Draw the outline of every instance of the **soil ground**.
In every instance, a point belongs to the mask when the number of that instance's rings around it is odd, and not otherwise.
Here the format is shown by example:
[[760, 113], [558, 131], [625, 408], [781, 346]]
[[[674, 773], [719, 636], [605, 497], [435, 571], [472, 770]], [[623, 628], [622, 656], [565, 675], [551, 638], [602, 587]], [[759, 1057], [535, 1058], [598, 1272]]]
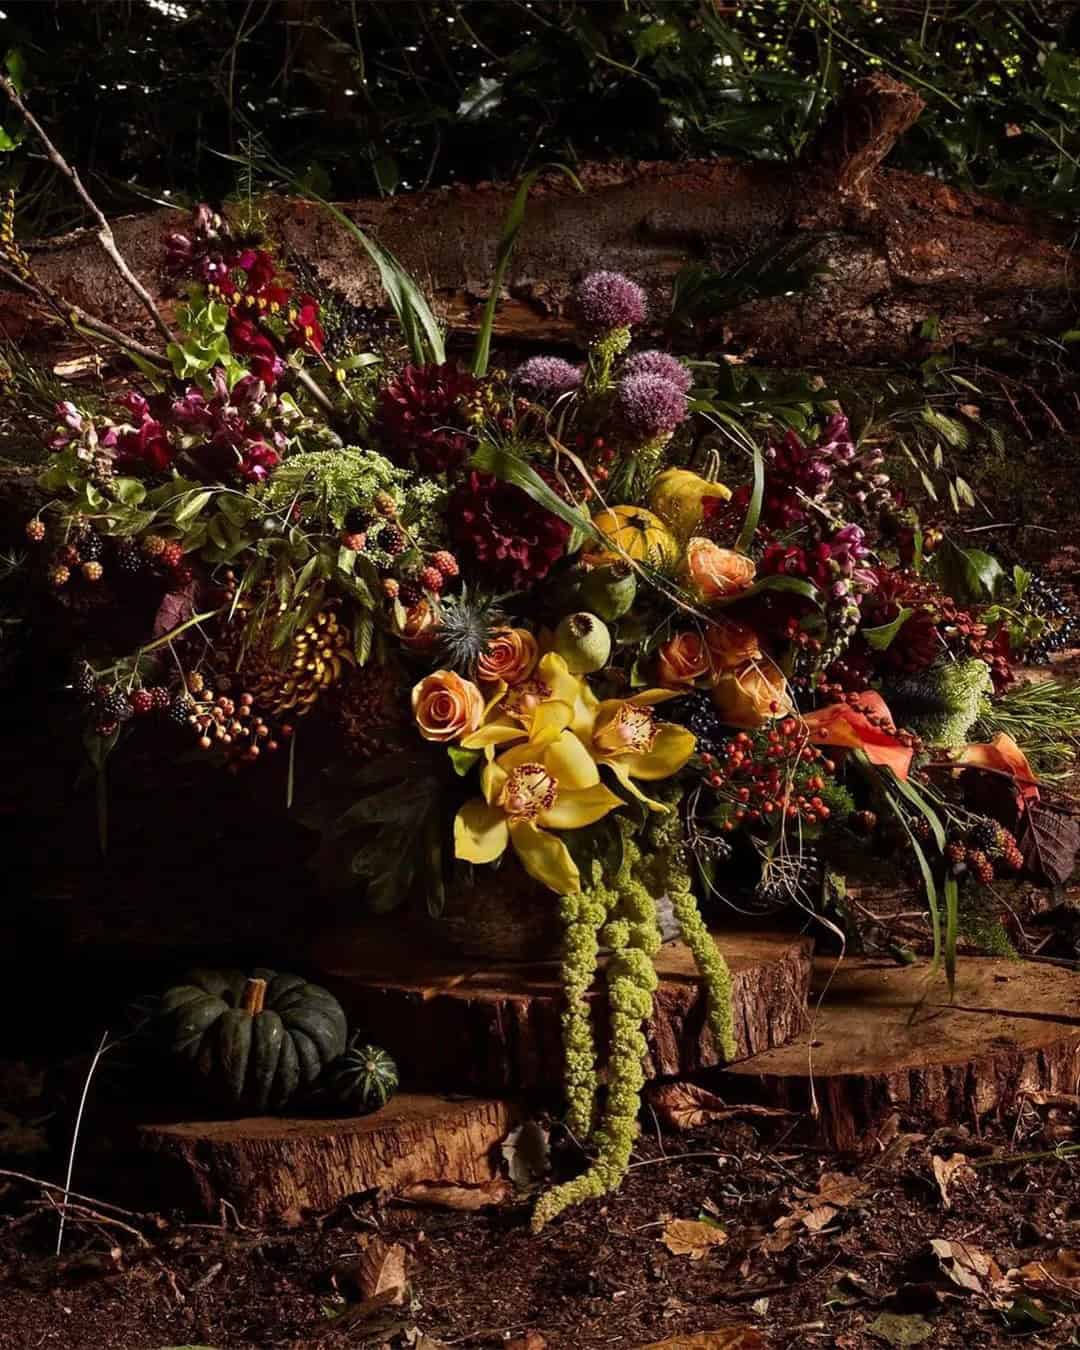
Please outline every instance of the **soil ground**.
[[[358, 1197], [297, 1229], [252, 1231], [225, 1214], [220, 1224], [188, 1225], [178, 1217], [137, 1215], [93, 1205], [70, 1224], [61, 1261], [54, 1259], [57, 1215], [41, 1187], [0, 1177], [0, 1349], [143, 1350], [194, 1345], [222, 1350], [267, 1350], [319, 1346], [520, 1347], [567, 1350], [587, 1346], [640, 1347], [673, 1336], [737, 1326], [762, 1333], [737, 1344], [854, 1349], [897, 1345], [948, 1347], [1080, 1345], [1080, 1145], [1071, 1142], [1080, 1122], [1080, 1099], [1049, 1103], [1033, 1101], [980, 1137], [955, 1129], [927, 1137], [896, 1128], [892, 1140], [858, 1163], [789, 1146], [790, 1121], [734, 1121], [677, 1134], [664, 1134], [649, 1113], [627, 1181], [617, 1195], [567, 1213], [536, 1238], [529, 1233], [527, 1194], [481, 1214], [380, 1203], [377, 1196]], [[410, 1300], [404, 1305], [358, 1316], [350, 1302], [349, 1266], [371, 1234], [405, 1247]], [[727, 1239], [694, 1255], [672, 1253], [664, 1240], [669, 1219], [704, 1220], [721, 1228]], [[20, 1171], [56, 1174], [57, 1160], [37, 1151], [33, 1123], [8, 1140], [26, 1148]], [[578, 1159], [567, 1144], [555, 1149], [555, 1172], [576, 1168]], [[86, 1167], [75, 1182], [94, 1194], [95, 1177]]]

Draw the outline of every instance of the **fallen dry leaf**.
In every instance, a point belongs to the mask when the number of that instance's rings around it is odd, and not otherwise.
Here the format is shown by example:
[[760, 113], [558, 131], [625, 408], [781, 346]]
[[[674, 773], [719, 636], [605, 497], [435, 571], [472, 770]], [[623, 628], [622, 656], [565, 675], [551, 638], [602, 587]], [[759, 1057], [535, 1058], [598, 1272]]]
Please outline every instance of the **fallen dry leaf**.
[[893, 1346], [906, 1347], [920, 1344], [929, 1339], [934, 1330], [933, 1325], [919, 1314], [900, 1314], [888, 1312], [881, 1314], [875, 1321], [867, 1326], [867, 1332]]
[[1016, 1270], [1010, 1270], [1005, 1277], [1006, 1283], [1013, 1286], [1020, 1285], [1036, 1292], [1051, 1293], [1069, 1293], [1080, 1296], [1080, 1251], [1062, 1248], [1052, 1257], [1031, 1262]]
[[404, 1302], [407, 1281], [405, 1248], [400, 1244], [387, 1245], [381, 1238], [370, 1235], [361, 1240], [360, 1250], [355, 1256], [347, 1259], [334, 1268], [333, 1281], [339, 1290], [352, 1300], [368, 1301], [380, 1297], [380, 1306], [397, 1306]]
[[470, 1212], [497, 1206], [506, 1202], [512, 1196], [512, 1186], [500, 1177], [489, 1182], [473, 1186], [457, 1185], [434, 1182], [420, 1182], [407, 1187], [396, 1194], [394, 1199], [422, 1206]]
[[676, 1219], [668, 1221], [664, 1229], [661, 1240], [673, 1255], [689, 1255], [692, 1260], [699, 1260], [704, 1258], [712, 1248], [722, 1245], [727, 1242], [727, 1235], [724, 1230], [714, 1224], [699, 1220]]
[[962, 1242], [935, 1238], [930, 1245], [944, 1272], [953, 1283], [972, 1292], [982, 1293], [1003, 1279], [1002, 1271], [992, 1257], [979, 1249]]
[[945, 1158], [935, 1155], [932, 1160], [932, 1170], [940, 1192], [944, 1209], [948, 1210], [953, 1207], [949, 1194], [949, 1188], [954, 1180], [974, 1180], [975, 1175], [973, 1169], [969, 1166], [967, 1156], [957, 1152]]
[[505, 1342], [502, 1350], [546, 1350], [547, 1342], [544, 1336], [538, 1332], [529, 1330], [524, 1337], [516, 1338]]
[[638, 1350], [765, 1350], [766, 1344], [761, 1332], [754, 1327], [744, 1326], [730, 1326], [720, 1329], [672, 1336], [660, 1342], [655, 1342], [639, 1347]]
[[743, 1116], [774, 1117], [788, 1117], [795, 1113], [778, 1108], [749, 1105], [728, 1106], [720, 1097], [693, 1083], [679, 1082], [656, 1086], [648, 1094], [649, 1101], [662, 1124], [677, 1130], [689, 1130], [707, 1123]]
[[550, 1155], [549, 1132], [535, 1120], [526, 1120], [509, 1134], [501, 1146], [501, 1151], [507, 1166], [508, 1175], [515, 1186], [525, 1189], [541, 1181], [548, 1170]]

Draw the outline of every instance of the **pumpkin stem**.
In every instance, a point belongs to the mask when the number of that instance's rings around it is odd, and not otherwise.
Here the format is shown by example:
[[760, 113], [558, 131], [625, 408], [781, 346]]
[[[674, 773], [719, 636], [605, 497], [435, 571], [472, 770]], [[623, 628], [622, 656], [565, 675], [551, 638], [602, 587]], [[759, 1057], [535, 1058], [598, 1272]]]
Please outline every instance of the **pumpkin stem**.
[[240, 1004], [242, 1010], [252, 1016], [257, 1015], [263, 1011], [267, 984], [266, 980], [259, 978], [248, 978], [243, 989]]

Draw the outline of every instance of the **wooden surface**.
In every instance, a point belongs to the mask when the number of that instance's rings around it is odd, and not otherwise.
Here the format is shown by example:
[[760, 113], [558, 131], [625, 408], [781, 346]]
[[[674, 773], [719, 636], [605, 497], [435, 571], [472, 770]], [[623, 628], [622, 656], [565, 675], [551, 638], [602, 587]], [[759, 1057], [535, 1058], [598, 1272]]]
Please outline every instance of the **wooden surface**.
[[[902, 1124], [976, 1123], [989, 1114], [1010, 1112], [1025, 1092], [1041, 1090], [1076, 1092], [1080, 1083], [1080, 974], [1053, 965], [961, 956], [954, 1000], [951, 1004], [943, 972], [929, 982], [926, 965], [899, 967], [878, 961], [848, 959], [837, 968], [829, 957], [815, 961], [814, 991], [828, 990], [807, 1031], [789, 1043], [733, 1066], [721, 1076], [723, 1094], [731, 1101], [758, 1100], [809, 1113], [814, 1094], [821, 1110], [812, 1132], [823, 1145], [843, 1150], [873, 1147], [884, 1124], [895, 1115]], [[913, 1018], [912, 1010], [929, 987], [929, 993]]]
[[234, 1206], [242, 1223], [296, 1222], [306, 1213], [324, 1213], [352, 1195], [376, 1189], [390, 1196], [416, 1186], [484, 1187], [498, 1175], [499, 1146], [518, 1118], [513, 1104], [492, 1100], [458, 1100], [403, 1092], [376, 1114], [354, 1118], [263, 1117], [237, 1120], [146, 1124], [136, 1131], [136, 1158], [145, 1168], [157, 1202], [189, 1212], [218, 1217], [222, 1200]]
[[[386, 1046], [399, 1061], [405, 1082], [460, 1091], [496, 1092], [529, 1090], [558, 1094], [562, 1081], [561, 1029], [562, 987], [558, 963], [524, 967], [438, 954], [399, 923], [367, 925], [321, 938], [308, 956], [320, 978], [341, 1000], [352, 1023], [371, 1040]], [[811, 963], [811, 940], [789, 934], [733, 931], [715, 934], [733, 972], [736, 1039], [740, 1056], [751, 1055], [785, 1042], [802, 1028]], [[690, 951], [679, 941], [664, 945], [655, 961], [661, 978], [648, 1031], [650, 1076], [676, 1075], [715, 1065], [719, 1059], [706, 1025], [704, 990]], [[601, 1044], [604, 1036], [605, 999], [602, 985], [590, 995]]]

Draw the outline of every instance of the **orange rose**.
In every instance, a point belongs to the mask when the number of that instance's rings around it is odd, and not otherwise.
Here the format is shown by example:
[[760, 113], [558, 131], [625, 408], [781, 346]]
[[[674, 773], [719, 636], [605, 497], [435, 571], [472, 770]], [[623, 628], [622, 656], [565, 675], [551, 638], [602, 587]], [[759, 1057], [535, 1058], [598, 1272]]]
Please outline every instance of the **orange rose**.
[[734, 621], [721, 618], [710, 624], [706, 629], [705, 640], [714, 673], [718, 676], [730, 671], [747, 662], [761, 658], [762, 654], [757, 634], [748, 626]]
[[747, 729], [754, 729], [775, 718], [791, 714], [792, 705], [783, 672], [773, 664], [759, 664], [751, 661], [719, 677], [713, 687], [713, 701], [722, 720], [729, 725]]
[[502, 681], [509, 685], [518, 683], [530, 675], [537, 662], [539, 652], [537, 640], [529, 631], [521, 628], [505, 628], [498, 630], [477, 663], [477, 677], [484, 682]]
[[708, 673], [710, 669], [710, 661], [703, 638], [696, 632], [689, 631], [677, 634], [663, 643], [658, 652], [657, 675], [659, 683], [667, 689], [693, 685], [694, 681]]
[[483, 718], [484, 702], [482, 693], [475, 684], [450, 671], [439, 670], [424, 678], [412, 689], [412, 708], [421, 736], [429, 741], [442, 742], [455, 741], [478, 728]]
[[426, 599], [421, 599], [418, 603], [407, 610], [403, 621], [396, 630], [404, 645], [415, 650], [422, 650], [431, 646], [435, 639], [438, 626], [438, 620], [435, 610]]
[[756, 568], [752, 559], [734, 550], [723, 548], [708, 539], [697, 537], [688, 542], [686, 555], [686, 570], [689, 583], [700, 599], [707, 602], [735, 595], [749, 587], [754, 581]]

